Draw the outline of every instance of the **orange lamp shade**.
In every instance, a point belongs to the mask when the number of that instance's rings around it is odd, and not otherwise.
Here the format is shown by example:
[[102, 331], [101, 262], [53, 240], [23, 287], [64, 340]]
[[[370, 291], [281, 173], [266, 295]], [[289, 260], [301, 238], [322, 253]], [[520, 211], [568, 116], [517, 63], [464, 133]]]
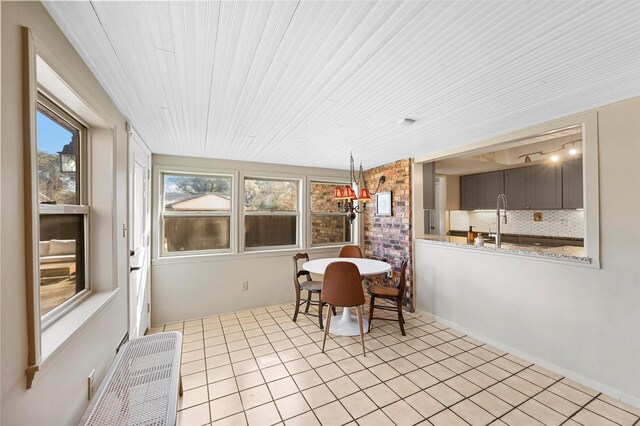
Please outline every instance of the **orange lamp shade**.
[[371, 196], [369, 191], [365, 188], [363, 188], [362, 190], [361, 188], [359, 200], [362, 202], [366, 203], [371, 201]]
[[344, 199], [344, 196], [343, 191], [341, 187], [335, 187], [333, 193], [333, 199], [336, 200], [340, 200]]
[[354, 198], [356, 197], [354, 192], [350, 186], [351, 185], [346, 185], [343, 190], [344, 196], [344, 198], [349, 200]]

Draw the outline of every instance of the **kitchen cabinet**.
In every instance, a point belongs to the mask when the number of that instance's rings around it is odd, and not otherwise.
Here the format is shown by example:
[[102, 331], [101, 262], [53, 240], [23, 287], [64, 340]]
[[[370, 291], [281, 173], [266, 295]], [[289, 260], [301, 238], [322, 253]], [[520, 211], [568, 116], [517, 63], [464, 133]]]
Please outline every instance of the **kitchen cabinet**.
[[463, 176], [460, 177], [460, 206], [461, 210], [492, 209], [496, 208], [497, 196], [504, 192], [504, 175], [502, 171]]
[[575, 160], [565, 161], [562, 165], [562, 183], [563, 187], [562, 192], [562, 208], [571, 209], [583, 208], [583, 176], [582, 159], [580, 158]]
[[537, 246], [550, 247], [573, 246], [583, 247], [584, 245], [583, 240], [577, 240], [557, 238], [531, 237], [520, 236], [517, 239], [519, 244]]
[[503, 171], [498, 171], [496, 172], [484, 173], [480, 175], [482, 178], [481, 186], [482, 192], [481, 209], [495, 209], [497, 205], [497, 199], [498, 195], [504, 193], [504, 175]]
[[531, 209], [535, 210], [550, 209], [558, 209], [562, 208], [562, 167], [555, 165], [538, 165], [504, 171], [505, 191], [508, 203], [508, 209], [513, 210], [524, 210]]
[[530, 178], [530, 208], [535, 210], [550, 209], [562, 209], [562, 169], [560, 165], [537, 165], [529, 168], [531, 173]]
[[435, 172], [435, 162], [430, 162], [428, 163], [423, 163], [423, 209], [428, 210], [435, 209], [435, 185], [436, 181]]
[[[506, 243], [526, 245], [534, 246], [549, 247], [573, 246], [584, 247], [584, 239], [570, 239], [559, 237], [545, 237], [509, 234], [501, 234], [501, 242]], [[450, 230], [449, 234], [450, 236], [466, 237], [468, 232], [464, 231]], [[494, 244], [495, 236], [490, 236], [486, 233], [481, 231], [487, 244]]]
[[504, 174], [505, 194], [507, 198], [508, 209], [513, 210], [524, 210], [529, 208], [529, 198], [530, 172], [528, 167], [524, 168], [505, 170]]
[[481, 193], [480, 189], [481, 181], [480, 175], [469, 175], [460, 177], [460, 210], [471, 210], [480, 209], [481, 202], [480, 199]]

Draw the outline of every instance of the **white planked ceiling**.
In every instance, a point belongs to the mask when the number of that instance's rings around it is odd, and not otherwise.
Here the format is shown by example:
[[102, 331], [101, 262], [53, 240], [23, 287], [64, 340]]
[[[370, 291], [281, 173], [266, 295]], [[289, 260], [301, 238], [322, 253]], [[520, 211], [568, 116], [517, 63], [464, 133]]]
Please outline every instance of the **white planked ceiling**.
[[[45, 6], [120, 109], [154, 153], [325, 167], [348, 168], [349, 151], [368, 168], [403, 158], [428, 155], [640, 94], [640, 1], [439, 1], [372, 1], [76, 2], [45, 2]], [[405, 116], [417, 120], [412, 126], [399, 125]]]

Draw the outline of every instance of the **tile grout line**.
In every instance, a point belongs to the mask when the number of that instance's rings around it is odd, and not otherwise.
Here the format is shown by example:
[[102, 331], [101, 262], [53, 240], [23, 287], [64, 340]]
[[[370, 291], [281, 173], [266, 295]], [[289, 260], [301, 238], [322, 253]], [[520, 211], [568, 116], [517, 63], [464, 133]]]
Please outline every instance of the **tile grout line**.
[[[569, 416], [567, 418], [564, 422], [561, 423], [561, 425], [564, 424], [574, 417], [577, 414], [584, 409], [595, 400], [599, 398], [599, 396], [603, 394], [602, 393], [598, 393], [598, 394], [590, 399], [590, 400]], [[614, 421], [612, 420], [607, 418], [607, 420], [609, 420]], [[618, 422], [613, 422], [616, 423]]]
[[[475, 346], [474, 348], [466, 350], [462, 350], [463, 349], [459, 348], [461, 351], [455, 355], [451, 355], [447, 354], [448, 356], [444, 358], [443, 357], [440, 361], [436, 361], [432, 359], [433, 363], [429, 365], [437, 364], [447, 359], [453, 358], [458, 355], [462, 353], [468, 352], [472, 350], [487, 345], [485, 344], [481, 344], [483, 345]], [[457, 336], [453, 334], [449, 333], [450, 334], [455, 337], [455, 338], [448, 341], [443, 341], [443, 342], [431, 347], [434, 347], [443, 345], [452, 342], [452, 341], [464, 338], [466, 335], [461, 336]], [[382, 362], [374, 366], [370, 367], [363, 366], [363, 370], [358, 370], [360, 371], [367, 370], [371, 372], [370, 369], [378, 365], [387, 364], [390, 362], [383, 359], [380, 359], [377, 355], [377, 358], [381, 360]], [[508, 354], [499, 355], [494, 353], [494, 355], [498, 355], [490, 361], [486, 361], [483, 363], [478, 365], [478, 366], [487, 364], [496, 359], [506, 356]], [[333, 359], [330, 363], [317, 367], [319, 368], [323, 366], [331, 364], [331, 363], [336, 364], [336, 368], [337, 367], [341, 370], [343, 369], [341, 368], [336, 363]], [[437, 332], [427, 333], [427, 335], [432, 334], [433, 334], [450, 329], [451, 328], [447, 328], [443, 329], [438, 329], [438, 331]], [[449, 380], [464, 373], [465, 372], [462, 373], [457, 373], [445, 380]], [[391, 391], [398, 396], [401, 400], [405, 401], [405, 398], [400, 397], [397, 393], [390, 388]], [[379, 410], [382, 410], [382, 407], [381, 407], [373, 401], [372, 401]], [[402, 376], [404, 377], [406, 373], [405, 374], [401, 373], [396, 370], [396, 371], [399, 375], [398, 377]], [[351, 356], [349, 357], [348, 358], [356, 358], [356, 356], [352, 354], [347, 351]], [[397, 359], [403, 358], [403, 356], [399, 354], [398, 353], [398, 358], [394, 358], [394, 360]], [[416, 368], [416, 370], [411, 370], [414, 371], [420, 370], [423, 369], [419, 367], [414, 365]], [[518, 373], [512, 373], [511, 376], [507, 377], [501, 380], [505, 380], [510, 377]], [[366, 390], [359, 387], [361, 386], [357, 385], [358, 388], [361, 388], [358, 390], [363, 392]], [[344, 350], [344, 346], [343, 346], [336, 342], [338, 346]], [[311, 369], [305, 371], [309, 371], [314, 370], [315, 372], [315, 367], [311, 366]], [[317, 343], [315, 341], [311, 340], [311, 344], [315, 344], [317, 347]], [[389, 335], [392, 333], [388, 332], [390, 333], [384, 332], [388, 334], [379, 337], [384, 337]], [[391, 349], [388, 345], [384, 344], [386, 345], [382, 348], [379, 349], [384, 349], [384, 347]], [[327, 382], [325, 382], [321, 377], [322, 384], [327, 384]], [[415, 339], [421, 340], [419, 337], [411, 336]], [[421, 390], [413, 394], [406, 396], [408, 397], [420, 392], [422, 389]], [[374, 374], [376, 373], [372, 373], [379, 381], [380, 379]], [[519, 372], [529, 367], [524, 367], [524, 368], [518, 371]], [[445, 385], [447, 384], [443, 382], [445, 381], [441, 381], [438, 379], [440, 383], [444, 383]], [[475, 368], [470, 366], [469, 366], [471, 371], [473, 369]], [[421, 325], [429, 325], [429, 323], [425, 323]], [[395, 344], [399, 344], [403, 342], [401, 341], [397, 341], [399, 342]], [[416, 327], [411, 327], [413, 328], [417, 328], [421, 326], [414, 326]], [[260, 326], [261, 331], [263, 332], [262, 326]], [[302, 330], [307, 336], [308, 338], [308, 334]], [[374, 355], [375, 355], [375, 351], [371, 351]], [[373, 339], [377, 340], [379, 340], [374, 337], [372, 337]], [[355, 343], [351, 343], [348, 345], [352, 345]], [[280, 327], [278, 327], [282, 330], [285, 330]], [[462, 400], [457, 402], [456, 403], [456, 404], [462, 401]], [[366, 413], [365, 416], [369, 414], [371, 413]], [[297, 326], [301, 329], [303, 327]], [[284, 342], [285, 339], [280, 340]], [[495, 366], [499, 369], [501, 367]], [[349, 375], [345, 373], [346, 377], [347, 376]], [[286, 311], [283, 310], [285, 313], [286, 315]], [[386, 406], [391, 405], [393, 404], [389, 404]], [[322, 407], [323, 406], [319, 406], [318, 408]], [[431, 323], [435, 322], [437, 321], [433, 321]], [[470, 370], [468, 370], [464, 371], [466, 372]], [[463, 398], [463, 401], [465, 399], [467, 398]], [[274, 317], [273, 316], [271, 315], [273, 319]], [[411, 364], [414, 364], [409, 361]], [[471, 344], [473, 343], [467, 342]], [[296, 347], [294, 346], [294, 348], [298, 348]], [[333, 349], [337, 349], [339, 348], [335, 348]], [[277, 356], [277, 352], [276, 350], [276, 354]], [[417, 351], [415, 352], [419, 352], [421, 351]], [[290, 377], [292, 377], [291, 375], [290, 373]], [[448, 385], [446, 386], [450, 388]], [[424, 388], [425, 390], [428, 388]], [[389, 367], [393, 368], [392, 366]], [[447, 367], [442, 366], [445, 368]], [[370, 388], [369, 386], [367, 389]], [[306, 346], [310, 344], [305, 345]], [[348, 359], [347, 358], [343, 358], [346, 359]], [[436, 384], [432, 385], [435, 386], [435, 385]], [[433, 327], [436, 328], [438, 327]], [[492, 351], [487, 351], [490, 352]], [[385, 382], [380, 382], [383, 383]], [[366, 396], [366, 391], [365, 394]], [[340, 400], [339, 398], [338, 401]], [[324, 404], [327, 405], [329, 404]], [[429, 416], [432, 417], [434, 416]]]
[[[410, 338], [404, 339], [396, 339], [398, 342], [389, 343], [385, 343], [379, 339], [390, 336], [396, 338], [391, 335], [399, 330], [389, 331], [388, 327], [399, 328], [394, 324], [386, 324], [380, 327], [376, 327], [381, 334], [374, 336], [369, 332], [369, 340], [373, 340], [378, 342], [383, 346], [374, 350], [369, 350], [369, 352], [376, 356], [376, 359], [380, 361], [380, 363], [369, 366], [362, 365], [363, 369], [357, 371], [367, 371], [372, 374], [380, 381], [380, 384], [385, 384], [386, 381], [382, 381], [376, 374], [371, 371], [371, 369], [379, 365], [386, 365], [394, 370], [399, 375], [396, 377], [403, 377], [408, 380], [414, 385], [417, 385], [406, 376], [408, 374], [417, 371], [423, 371], [431, 376], [424, 368], [429, 366], [420, 367], [407, 359], [407, 357], [415, 353], [420, 353], [432, 361], [434, 362], [428, 365], [440, 364], [441, 367], [449, 369], [442, 362], [452, 358], [461, 363], [466, 365], [470, 368], [460, 373], [451, 372], [455, 374], [445, 380], [441, 380], [436, 377], [433, 378], [439, 381], [437, 384], [441, 383], [456, 392], [458, 392], [455, 388], [451, 388], [445, 381], [448, 381], [456, 377], [460, 376], [474, 385], [479, 387], [481, 389], [465, 398], [463, 394], [463, 399], [428, 417], [431, 418], [443, 411], [447, 410], [463, 401], [468, 399], [485, 390], [488, 390], [489, 387], [484, 388], [471, 381], [463, 376], [461, 376], [469, 371], [475, 370], [484, 365], [489, 364], [498, 359], [502, 358], [512, 362], [507, 356], [511, 354], [505, 352], [501, 355], [495, 353], [483, 347], [490, 346], [485, 343], [477, 344], [465, 339], [466, 335], [458, 335], [458, 332], [454, 333], [450, 333], [446, 330], [455, 330], [451, 328], [441, 328], [431, 325], [438, 322], [436, 320], [428, 321], [430, 320], [424, 321], [422, 316], [415, 317], [411, 316], [407, 319], [407, 322], [415, 322], [406, 331], [419, 329], [426, 334], [417, 335], [409, 333]], [[287, 341], [293, 346], [289, 349], [296, 349], [300, 354], [299, 347], [291, 341], [297, 337], [307, 337], [310, 342], [302, 345], [301, 347], [313, 345], [318, 349], [320, 348], [313, 338], [310, 338], [309, 334], [314, 334], [319, 332], [319, 329], [316, 324], [311, 321], [307, 318], [308, 324], [304, 323], [302, 325], [295, 323], [297, 327], [292, 327], [285, 329], [280, 325], [287, 323], [287, 321], [278, 320], [278, 318], [286, 317], [291, 320], [290, 312], [281, 305], [279, 305], [277, 310], [269, 311], [265, 309], [264, 314], [269, 314], [270, 318], [278, 328], [285, 336], [283, 339], [273, 342], [267, 338], [268, 334], [265, 333], [262, 325], [260, 325], [260, 320], [258, 320], [253, 312], [249, 310], [258, 327], [252, 329], [259, 329], [263, 336], [267, 339], [267, 343], [260, 345], [252, 346], [248, 345], [248, 339], [245, 328], [243, 327], [245, 323], [241, 323], [240, 319], [246, 317], [238, 317], [237, 313], [233, 313], [236, 322], [238, 323], [232, 326], [239, 326], [247, 343], [249, 351], [252, 353], [252, 360], [257, 360], [256, 356], [253, 350], [254, 347], [262, 346], [268, 344], [280, 361], [279, 365], [283, 365], [286, 370], [288, 371], [284, 361], [280, 356], [280, 355], [273, 345], [274, 342]], [[316, 367], [309, 365], [311, 368], [307, 370], [296, 373], [297, 375], [306, 371], [315, 371], [321, 381], [317, 386], [313, 386], [307, 389], [329, 384], [316, 372], [316, 370], [325, 366], [332, 365], [336, 367], [345, 374], [341, 377], [345, 376], [350, 379], [349, 374], [346, 373], [337, 363], [344, 360], [352, 359], [358, 363], [357, 355], [346, 349], [348, 347], [358, 343], [353, 338], [349, 341], [339, 341], [330, 337], [330, 341], [337, 346], [326, 352], [339, 349], [346, 352], [349, 356], [335, 360], [335, 359], [327, 354], [327, 358], [331, 360], [326, 364], [319, 365]], [[416, 340], [418, 340], [430, 346], [426, 349], [436, 348], [437, 349], [442, 346], [448, 344], [456, 348], [461, 351], [451, 355], [449, 352], [441, 351], [448, 356], [437, 361], [428, 356], [423, 353], [425, 349], [420, 350], [416, 349], [406, 342]], [[548, 386], [544, 387], [538, 392], [528, 398], [516, 406], [512, 406], [511, 410], [504, 413], [500, 416], [493, 420], [494, 422], [534, 398], [541, 393], [549, 389], [550, 387], [564, 379], [564, 377], [560, 377]], [[448, 340], [444, 340], [440, 343], [433, 345], [425, 341], [421, 339], [432, 334], [437, 338], [439, 337], [434, 335], [444, 331], [451, 335], [453, 338]], [[473, 356], [484, 362], [475, 366], [466, 364], [465, 362], [455, 358], [464, 353], [468, 353]], [[403, 373], [395, 368], [390, 364], [396, 360], [402, 360], [416, 368]], [[495, 381], [491, 386], [504, 381], [536, 365], [534, 364], [529, 364], [525, 366], [516, 362], [514, 363], [522, 367], [522, 368], [506, 377], [500, 380], [496, 380], [495, 377], [489, 376]], [[497, 356], [488, 361], [469, 352], [478, 348], [481, 348]], [[389, 349], [397, 355], [397, 357], [388, 360], [381, 358], [375, 352], [386, 348]], [[222, 323], [221, 317], [217, 316], [218, 321], [223, 334], [229, 360], [229, 364], [231, 364], [230, 353], [239, 351], [243, 349], [239, 349], [236, 351], [229, 351], [229, 347]], [[408, 398], [429, 388], [437, 385], [435, 384], [425, 388], [418, 386], [418, 391], [401, 398], [394, 390], [395, 389], [387, 387], [391, 392], [403, 401]], [[414, 352], [402, 354], [392, 348], [401, 344], [402, 343], [411, 348]], [[276, 407], [281, 419], [282, 417], [275, 401], [262, 372], [262, 368], [258, 367], [258, 368], [268, 390], [272, 401]], [[467, 349], [463, 349], [451, 342], [459, 341], [457, 340], [462, 340], [471, 345], [474, 347]], [[382, 406], [378, 405], [373, 399], [372, 401], [375, 407], [383, 413], [386, 417], [386, 413], [382, 409], [396, 403], [399, 401]], [[598, 394], [586, 404], [565, 420], [565, 422], [583, 409], [594, 400], [598, 398], [601, 394]], [[364, 388], [362, 388], [357, 384], [358, 391], [354, 393], [362, 392], [370, 400], [371, 400], [365, 390], [378, 385], [378, 384]], [[296, 328], [303, 333], [298, 336], [291, 337], [287, 332], [291, 330], [295, 330]], [[420, 328], [429, 325], [438, 330], [429, 332]], [[318, 330], [315, 330], [311, 333], [304, 329], [312, 325], [315, 325]], [[317, 352], [307, 356], [302, 354], [301, 358], [296, 358], [307, 360], [307, 358], [323, 352]], [[310, 410], [315, 416], [319, 420], [315, 414], [315, 410], [329, 404], [328, 403], [321, 406], [316, 407]], [[367, 416], [377, 410], [372, 411], [364, 414], [356, 419], [357, 420]], [[518, 376], [519, 378], [536, 386], [537, 384], [531, 382], [525, 378]], [[554, 411], [554, 409], [537, 400], [535, 401]], [[237, 381], [237, 377], [234, 370], [234, 376], [239, 393], [240, 392]], [[302, 393], [298, 385], [294, 379], [294, 383], [299, 393]], [[494, 396], [510, 406], [512, 405], [495, 395]], [[552, 379], [544, 374], [534, 370], [537, 373], [547, 378]], [[292, 418], [308, 413], [308, 410], [293, 417]], [[344, 407], [341, 401], [341, 397], [336, 400]], [[346, 408], [345, 410], [352, 419], [353, 417]], [[206, 352], [205, 354], [205, 371], [207, 366], [206, 357]], [[282, 313], [282, 315], [273, 316], [274, 313]], [[287, 377], [293, 378], [293, 376], [290, 372]], [[200, 319], [202, 327], [204, 325], [203, 319]], [[163, 324], [163, 331], [166, 327], [167, 324]], [[184, 322], [182, 322], [182, 327], [184, 332]], [[503, 369], [497, 365], [493, 365], [497, 368]], [[564, 384], [574, 389], [570, 384]], [[563, 399], [565, 398], [554, 393], [554, 394]], [[481, 406], [479, 406], [480, 409], [487, 411]], [[202, 331], [204, 340], [204, 326]], [[245, 412], [245, 420], [247, 420], [246, 411]], [[563, 413], [558, 413], [563, 416], [566, 417]], [[507, 383], [503, 385], [510, 387]], [[487, 374], [481, 371], [479, 372], [483, 374]], [[339, 379], [337, 377], [331, 381]], [[303, 393], [302, 397], [306, 400]], [[233, 372], [233, 366], [231, 365], [231, 368]], [[639, 420], [635, 421], [637, 425]], [[477, 340], [473, 339], [473, 341], [478, 342]], [[455, 411], [449, 410], [456, 414]], [[387, 330], [383, 330], [383, 328], [387, 328]], [[202, 349], [206, 351], [206, 347]], [[207, 387], [209, 384], [207, 379], [207, 381]], [[510, 373], [510, 372], [505, 370], [505, 372]], [[419, 323], [416, 326], [415, 323]], [[517, 392], [517, 389], [513, 390]], [[336, 397], [335, 393], [333, 396]]]

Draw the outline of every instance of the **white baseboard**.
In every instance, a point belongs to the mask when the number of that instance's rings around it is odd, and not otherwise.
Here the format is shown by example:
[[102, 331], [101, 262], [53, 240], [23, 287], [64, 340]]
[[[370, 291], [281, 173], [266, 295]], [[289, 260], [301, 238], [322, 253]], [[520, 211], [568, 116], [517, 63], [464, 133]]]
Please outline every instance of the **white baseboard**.
[[428, 312], [416, 309], [416, 313], [422, 314], [433, 318], [437, 321], [454, 329], [464, 333], [471, 337], [530, 362], [563, 376], [580, 384], [586, 386], [620, 401], [635, 407], [640, 408], [640, 398], [631, 395], [605, 384], [599, 382], [575, 372], [559, 366], [520, 350], [512, 347], [483, 335], [446, 319], [439, 317]]

